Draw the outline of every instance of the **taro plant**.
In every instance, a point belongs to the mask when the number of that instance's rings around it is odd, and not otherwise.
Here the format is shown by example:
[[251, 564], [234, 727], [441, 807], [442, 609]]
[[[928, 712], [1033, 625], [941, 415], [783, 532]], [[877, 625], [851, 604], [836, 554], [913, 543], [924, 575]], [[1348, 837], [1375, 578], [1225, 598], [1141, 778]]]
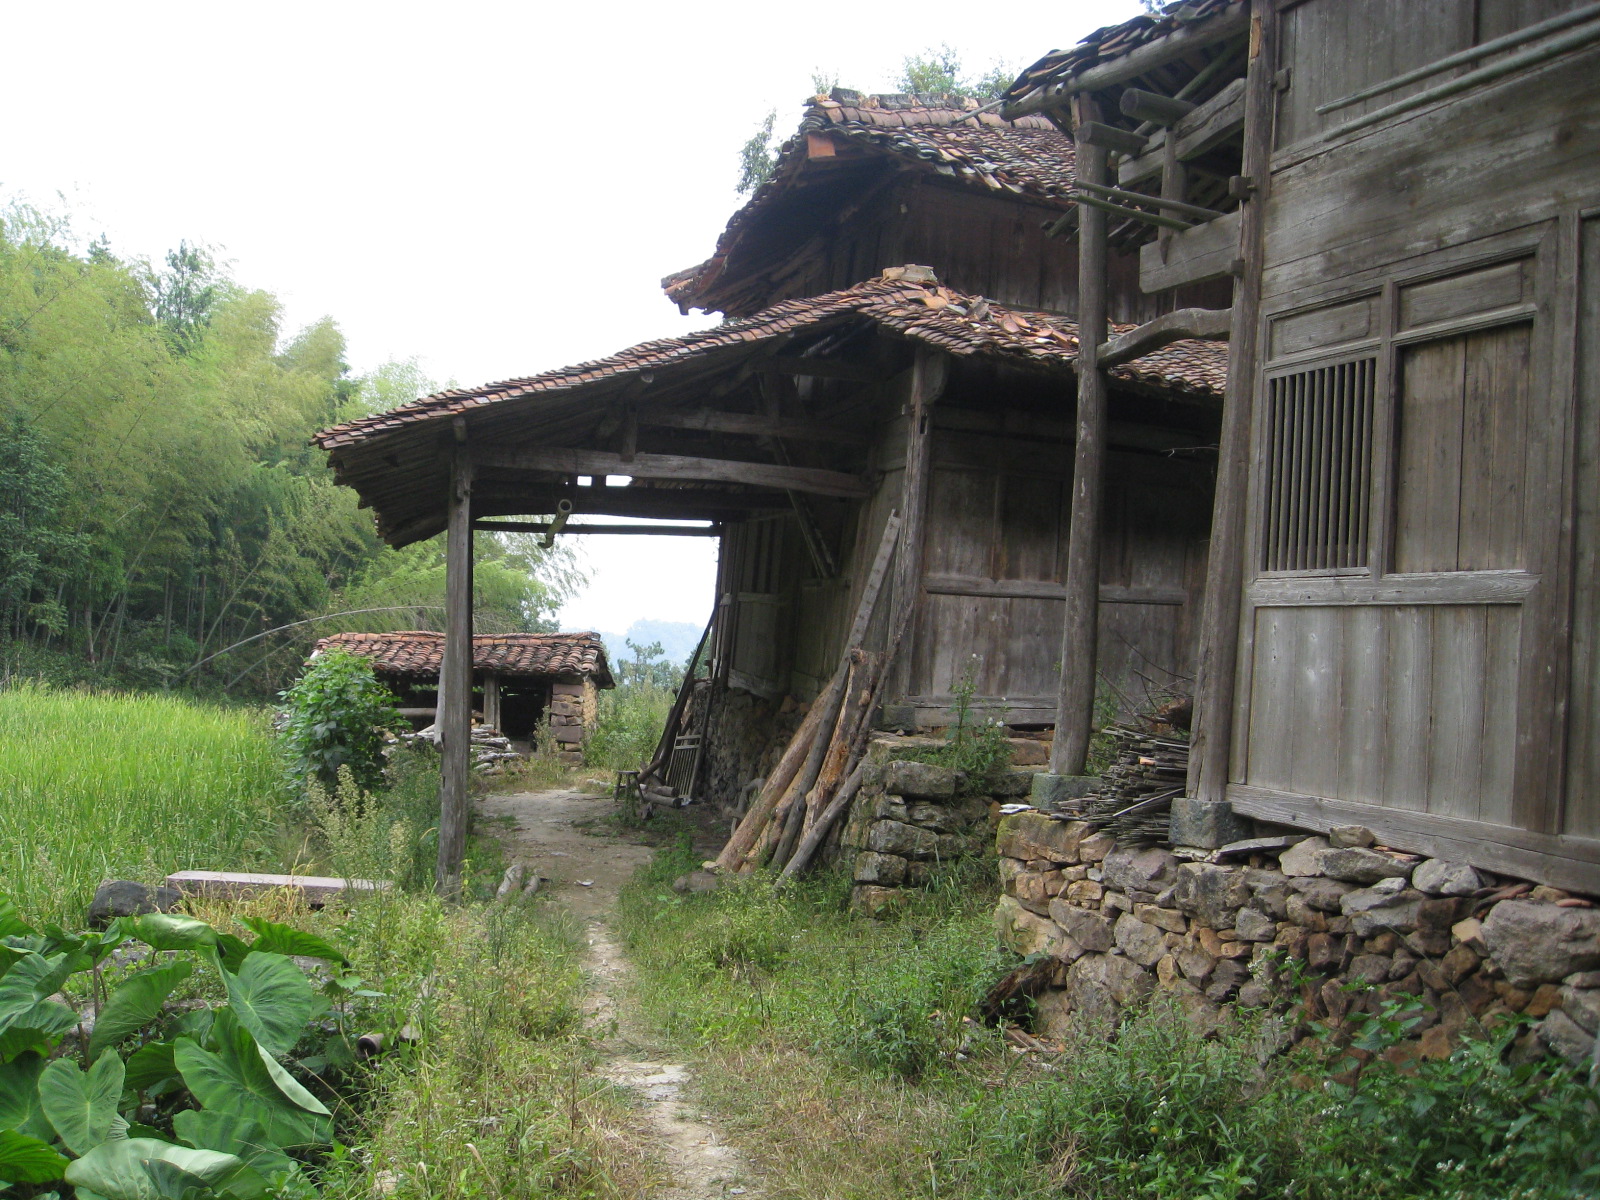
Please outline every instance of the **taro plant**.
[[313, 658], [298, 681], [280, 695], [285, 704], [281, 735], [291, 785], [298, 795], [313, 781], [331, 793], [337, 787], [340, 768], [348, 768], [360, 790], [373, 792], [383, 786], [385, 736], [406, 726], [398, 711], [396, 697], [375, 677], [370, 660], [335, 646]]
[[[73, 934], [56, 927], [32, 928], [20, 920], [10, 899], [0, 895], [0, 1189], [49, 1196], [70, 1185], [80, 1200], [298, 1200], [315, 1196], [301, 1161], [333, 1144], [334, 1122], [330, 1108], [284, 1065], [289, 1052], [317, 1040], [315, 1063], [325, 1068], [353, 1062], [340, 1015], [290, 956], [319, 958], [328, 964], [328, 991], [343, 1003], [359, 982], [344, 974], [345, 955], [321, 938], [258, 917], [243, 920], [254, 936], [250, 942], [191, 917], [163, 913], [116, 920], [103, 932]], [[195, 992], [185, 984], [198, 972], [211, 976], [224, 1002], [209, 1005], [175, 998]], [[87, 990], [90, 1011], [81, 1013], [57, 997]], [[112, 982], [122, 957], [133, 969]], [[146, 951], [116, 954], [115, 949], [136, 944]]]

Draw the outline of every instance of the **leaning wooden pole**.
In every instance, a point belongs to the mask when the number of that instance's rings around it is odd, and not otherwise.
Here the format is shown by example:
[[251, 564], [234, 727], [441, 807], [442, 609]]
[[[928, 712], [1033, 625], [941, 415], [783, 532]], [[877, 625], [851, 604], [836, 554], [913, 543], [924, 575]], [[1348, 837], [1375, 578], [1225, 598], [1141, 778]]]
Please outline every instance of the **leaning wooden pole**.
[[457, 444], [452, 448], [447, 520], [445, 637], [440, 679], [440, 696], [436, 722], [442, 745], [439, 834], [436, 885], [440, 894], [452, 898], [460, 895], [462, 862], [465, 852], [470, 774], [473, 574], [471, 508], [473, 465], [463, 423], [458, 417], [456, 429]]
[[[1066, 597], [1055, 735], [1049, 768], [1056, 775], [1083, 775], [1092, 731], [1096, 684], [1099, 571], [1106, 413], [1105, 375], [1096, 362], [1098, 347], [1108, 336], [1106, 291], [1107, 217], [1103, 210], [1079, 205], [1079, 349], [1077, 361], [1077, 418], [1066, 578]], [[1102, 186], [1108, 182], [1107, 150], [1080, 138], [1076, 147], [1076, 169], [1079, 180]], [[1078, 127], [1095, 118], [1092, 108], [1084, 99], [1077, 115]]]

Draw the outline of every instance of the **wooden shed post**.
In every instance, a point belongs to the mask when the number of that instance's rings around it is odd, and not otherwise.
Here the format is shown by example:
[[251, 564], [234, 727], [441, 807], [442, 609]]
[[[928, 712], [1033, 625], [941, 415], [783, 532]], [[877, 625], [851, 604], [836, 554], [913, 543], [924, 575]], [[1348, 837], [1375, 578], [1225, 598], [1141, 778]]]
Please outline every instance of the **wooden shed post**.
[[483, 723], [501, 733], [501, 680], [499, 674], [494, 672], [486, 672], [483, 681]]
[[[1101, 512], [1103, 505], [1103, 463], [1105, 451], [1106, 391], [1104, 374], [1095, 361], [1099, 345], [1107, 339], [1107, 213], [1094, 207], [1079, 204], [1079, 352], [1077, 362], [1077, 419], [1065, 592], [1066, 598], [1057, 704], [1057, 722], [1050, 763], [1051, 774], [1077, 777], [1084, 773], [1094, 717], [1097, 676], [1097, 635]], [[1107, 149], [1075, 136], [1078, 180], [1098, 185], [1109, 184]], [[1097, 117], [1091, 99], [1079, 97], [1075, 123], [1076, 128]]]
[[[922, 592], [933, 434], [930, 406], [942, 395], [948, 378], [949, 357], [944, 353], [924, 346], [917, 346], [906, 408], [908, 424], [900, 507], [901, 521], [894, 579], [894, 606], [890, 629], [910, 629]], [[899, 692], [903, 695], [911, 685], [910, 665], [912, 654], [901, 654], [896, 672]]]
[[1269, 181], [1278, 16], [1274, 4], [1255, 0], [1246, 89], [1243, 173], [1254, 189], [1242, 205], [1240, 224], [1241, 275], [1235, 280], [1228, 368], [1203, 609], [1198, 639], [1195, 710], [1187, 791], [1191, 799], [1214, 803], [1226, 800], [1244, 575], [1251, 416], [1256, 385], [1265, 189]]
[[465, 850], [470, 762], [471, 721], [473, 565], [471, 511], [473, 465], [463, 419], [455, 419], [456, 444], [452, 447], [447, 519], [445, 630], [437, 724], [442, 744], [439, 839], [436, 886], [442, 896], [459, 896], [461, 865]]

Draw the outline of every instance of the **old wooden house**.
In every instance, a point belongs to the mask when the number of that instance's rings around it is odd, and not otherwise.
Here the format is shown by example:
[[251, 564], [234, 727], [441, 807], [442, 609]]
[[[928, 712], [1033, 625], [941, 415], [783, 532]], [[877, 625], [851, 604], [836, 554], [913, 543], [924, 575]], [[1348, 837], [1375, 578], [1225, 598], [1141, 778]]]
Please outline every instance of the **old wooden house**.
[[1191, 799], [1303, 828], [1364, 824], [1390, 844], [1566, 887], [1600, 892], [1600, 465], [1600, 6], [1565, 0], [1201, 0], [1111, 29], [1033, 66], [1010, 90], [1008, 116], [1045, 115], [1076, 137], [1079, 196], [1103, 212], [1082, 237], [1140, 242], [1140, 278], [1151, 291], [1226, 279], [1232, 284], [1230, 360], [1201, 645]]
[[[478, 634], [472, 638], [472, 710], [474, 719], [516, 741], [530, 742], [543, 725], [556, 753], [577, 754], [594, 725], [598, 691], [614, 687], [602, 639], [593, 632]], [[443, 633], [416, 630], [379, 633], [346, 632], [318, 640], [313, 655], [335, 647], [370, 659], [376, 676], [399, 697], [402, 713], [419, 729], [437, 720], [440, 675], [444, 651]]]

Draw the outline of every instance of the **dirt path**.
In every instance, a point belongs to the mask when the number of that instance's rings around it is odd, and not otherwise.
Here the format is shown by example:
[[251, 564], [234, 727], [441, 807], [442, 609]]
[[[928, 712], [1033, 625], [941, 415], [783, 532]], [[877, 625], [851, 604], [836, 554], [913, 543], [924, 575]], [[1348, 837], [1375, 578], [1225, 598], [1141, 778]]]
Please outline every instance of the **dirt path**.
[[586, 924], [588, 945], [585, 965], [591, 988], [585, 1005], [593, 1031], [601, 1038], [602, 1075], [637, 1094], [640, 1114], [671, 1181], [652, 1194], [652, 1200], [720, 1200], [732, 1196], [760, 1197], [740, 1155], [683, 1095], [690, 1076], [686, 1065], [661, 1058], [632, 1012], [628, 985], [632, 967], [607, 925], [620, 888], [653, 855], [649, 846], [582, 828], [615, 811], [611, 798], [574, 791], [546, 791], [484, 797], [479, 811], [490, 820], [509, 818], [498, 834], [507, 845], [508, 858], [519, 859], [550, 882], [542, 886]]

